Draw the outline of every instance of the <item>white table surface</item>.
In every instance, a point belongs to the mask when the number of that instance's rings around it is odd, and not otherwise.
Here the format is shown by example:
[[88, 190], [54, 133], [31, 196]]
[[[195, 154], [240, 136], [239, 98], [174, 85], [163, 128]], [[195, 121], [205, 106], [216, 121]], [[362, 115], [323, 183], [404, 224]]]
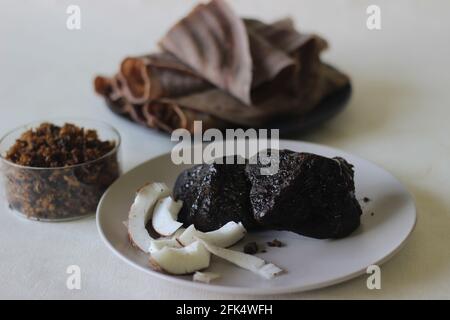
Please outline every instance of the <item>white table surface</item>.
[[[331, 48], [323, 57], [350, 73], [354, 86], [354, 95], [348, 108], [334, 119], [312, 132], [297, 139], [330, 145], [369, 159], [390, 171], [400, 179], [416, 197], [418, 211], [418, 224], [411, 238], [403, 250], [382, 267], [382, 290], [367, 290], [365, 276], [331, 287], [311, 292], [269, 298], [450, 298], [450, 132], [448, 122], [450, 118], [450, 41], [449, 1], [362, 1], [234, 0], [233, 5], [240, 13], [270, 20], [290, 14], [302, 30], [315, 30], [330, 40]], [[147, 159], [170, 150], [171, 144], [167, 136], [130, 124], [109, 112], [101, 99], [93, 93], [92, 80], [96, 73], [114, 73], [123, 57], [152, 51], [157, 40], [174, 21], [189, 10], [195, 1], [178, 0], [90, 1], [39, 0], [34, 1], [0, 0], [0, 134], [26, 122], [57, 116], [82, 116], [105, 120], [120, 130], [123, 138], [123, 168], [127, 170]], [[68, 223], [39, 223], [23, 220], [11, 214], [2, 199], [0, 218], [0, 298], [63, 299], [137, 298], [152, 299], [234, 299], [243, 297], [198, 291], [172, 285], [135, 270], [114, 256], [104, 245], [98, 237], [94, 217]], [[82, 11], [82, 30], [67, 31], [65, 10], [69, 4], [79, 4]], [[366, 7], [370, 4], [380, 4], [382, 16], [382, 31], [369, 31], [366, 27]], [[80, 265], [82, 273], [82, 289], [69, 291], [66, 287], [66, 267], [73, 264]]]

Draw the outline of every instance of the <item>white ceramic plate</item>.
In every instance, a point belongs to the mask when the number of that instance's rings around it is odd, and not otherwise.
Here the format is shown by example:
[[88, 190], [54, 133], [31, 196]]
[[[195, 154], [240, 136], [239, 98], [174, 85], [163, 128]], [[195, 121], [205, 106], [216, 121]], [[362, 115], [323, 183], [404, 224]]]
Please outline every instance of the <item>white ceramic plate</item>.
[[[126, 227], [122, 224], [127, 218], [128, 211], [137, 189], [148, 181], [166, 182], [171, 188], [178, 174], [188, 166], [177, 166], [173, 164], [169, 153], [150, 160], [125, 174], [114, 183], [104, 195], [99, 204], [97, 214], [97, 223], [100, 234], [105, 243], [119, 258], [150, 275], [164, 279], [178, 284], [200, 289], [237, 294], [271, 294], [304, 291], [332, 285], [355, 277], [364, 273], [369, 265], [382, 263], [394, 255], [403, 245], [413, 230], [416, 220], [415, 204], [411, 196], [402, 184], [389, 173], [368, 161], [332, 148], [314, 144], [282, 140], [279, 147], [304, 152], [310, 152], [330, 157], [342, 156], [355, 166], [356, 195], [359, 200], [365, 197], [371, 198], [368, 203], [360, 201], [363, 208], [362, 225], [348, 238], [337, 240], [319, 240], [303, 237], [290, 232], [269, 231], [248, 235], [243, 242], [255, 241], [265, 243], [277, 238], [287, 245], [281, 248], [267, 248], [267, 252], [258, 254], [262, 258], [285, 269], [286, 273], [271, 280], [266, 280], [248, 271], [239, 268], [217, 258], [213, 258], [210, 269], [223, 275], [220, 279], [211, 284], [192, 282], [192, 276], [172, 276], [153, 271], [148, 265], [148, 257], [129, 244]], [[235, 247], [241, 248], [242, 244]]]

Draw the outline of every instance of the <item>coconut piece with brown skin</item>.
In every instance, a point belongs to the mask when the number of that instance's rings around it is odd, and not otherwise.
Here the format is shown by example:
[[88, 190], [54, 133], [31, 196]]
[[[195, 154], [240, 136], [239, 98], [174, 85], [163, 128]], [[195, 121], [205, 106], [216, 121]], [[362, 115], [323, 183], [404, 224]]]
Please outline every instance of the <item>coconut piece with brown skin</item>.
[[146, 224], [152, 217], [155, 205], [159, 199], [166, 197], [170, 194], [170, 190], [164, 183], [149, 183], [138, 190], [135, 198], [130, 210], [128, 220], [128, 233], [132, 244], [144, 252], [148, 252], [151, 245], [151, 241], [154, 240], [150, 235], [146, 228]]

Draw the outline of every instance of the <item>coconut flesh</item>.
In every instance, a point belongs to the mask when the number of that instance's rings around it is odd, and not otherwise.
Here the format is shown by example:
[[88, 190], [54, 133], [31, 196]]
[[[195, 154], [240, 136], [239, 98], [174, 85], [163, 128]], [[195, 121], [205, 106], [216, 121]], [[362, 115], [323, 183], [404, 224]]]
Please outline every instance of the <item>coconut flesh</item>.
[[159, 199], [169, 196], [171, 190], [163, 183], [150, 183], [139, 189], [137, 193], [134, 201], [130, 209], [128, 221], [128, 231], [129, 237], [133, 245], [134, 245], [144, 252], [148, 252], [152, 240], [154, 240], [149, 234], [146, 228], [147, 222], [152, 218], [154, 206]]
[[219, 278], [220, 278], [220, 274], [218, 273], [208, 272], [204, 272], [196, 271], [193, 276], [193, 281], [201, 282], [206, 283], [210, 283], [210, 282]]
[[[128, 221], [128, 231], [130, 239], [134, 245], [144, 252], [150, 253], [150, 264], [154, 269], [176, 275], [189, 274], [195, 272], [194, 281], [209, 282], [219, 277], [219, 274], [207, 272], [197, 272], [209, 267], [211, 253], [240, 267], [251, 271], [265, 278], [270, 279], [284, 271], [272, 263], [267, 263], [261, 258], [226, 248], [232, 246], [245, 236], [246, 230], [242, 224], [231, 221], [216, 230], [208, 232], [197, 231], [193, 224], [186, 229], [181, 228], [182, 224], [176, 220], [183, 203], [171, 199], [169, 188], [163, 183], [150, 183], [139, 189], [130, 210]], [[155, 239], [150, 236], [146, 228], [147, 224], [150, 220], [154, 230], [164, 237]]]
[[283, 272], [283, 270], [273, 264], [269, 263], [258, 257], [233, 250], [222, 248], [219, 247], [200, 239], [197, 240], [203, 244], [206, 249], [213, 254], [238, 266], [242, 268], [246, 269], [267, 279], [270, 279]]
[[185, 246], [196, 241], [197, 238], [201, 239], [213, 245], [224, 248], [229, 247], [233, 245], [243, 238], [247, 232], [241, 222], [237, 223], [233, 221], [231, 221], [226, 224], [220, 228], [216, 230], [208, 232], [203, 232], [196, 230], [195, 225], [190, 225], [178, 238], [179, 242]]
[[183, 204], [183, 201], [174, 201], [170, 196], [165, 198], [161, 199], [156, 203], [152, 219], [152, 224], [153, 228], [156, 232], [162, 236], [170, 236], [183, 225], [182, 223], [177, 221], [178, 214]]
[[179, 275], [188, 274], [209, 267], [210, 261], [210, 252], [205, 248], [203, 244], [198, 241], [196, 241], [188, 246], [181, 248], [164, 247], [163, 249], [157, 250], [151, 253], [150, 260], [151, 266], [158, 270], [164, 271], [170, 274]]
[[180, 248], [184, 246], [179, 242], [177, 238], [186, 230], [182, 228], [180, 228], [170, 237], [156, 239], [151, 241], [151, 244], [148, 250], [150, 254], [154, 251], [164, 249], [162, 248], [166, 247]]

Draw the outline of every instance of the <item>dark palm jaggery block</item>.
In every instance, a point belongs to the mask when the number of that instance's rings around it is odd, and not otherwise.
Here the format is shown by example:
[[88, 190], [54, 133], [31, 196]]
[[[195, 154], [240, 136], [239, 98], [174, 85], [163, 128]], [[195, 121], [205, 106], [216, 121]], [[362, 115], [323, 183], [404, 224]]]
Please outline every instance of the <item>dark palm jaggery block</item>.
[[215, 230], [219, 228], [230, 221], [242, 222], [247, 230], [257, 229], [258, 225], [253, 218], [250, 208], [250, 199], [249, 195], [250, 185], [245, 175], [245, 164], [237, 164], [237, 159], [235, 158], [232, 164], [226, 164], [225, 157], [220, 163], [206, 164], [199, 165], [187, 170], [180, 174], [175, 184], [174, 191], [175, 200], [183, 200], [183, 207], [177, 219], [187, 225], [194, 224], [197, 229], [204, 232]]
[[279, 168], [277, 173], [272, 175], [260, 175], [261, 164], [249, 164], [246, 168], [246, 175], [251, 183], [250, 198], [254, 218], [264, 226], [272, 229], [292, 231], [305, 236], [322, 239], [327, 238], [342, 238], [354, 231], [360, 224], [361, 207], [355, 197], [354, 176], [353, 167], [342, 158], [329, 158], [307, 153], [298, 153], [287, 150], [279, 150]]
[[185, 223], [185, 227], [186, 226], [190, 225], [186, 222], [191, 221], [190, 215], [193, 214], [192, 205], [193, 207], [194, 202], [199, 195], [201, 183], [205, 174], [208, 169], [206, 165], [202, 164], [203, 165], [197, 165], [183, 171], [177, 178], [173, 191], [174, 199], [183, 201], [183, 205], [178, 215], [178, 221]]
[[230, 221], [242, 222], [249, 231], [262, 228], [292, 231], [305, 236], [322, 239], [327, 238], [342, 238], [354, 231], [360, 224], [361, 207], [355, 197], [354, 174], [352, 165], [341, 158], [329, 158], [307, 153], [298, 153], [287, 150], [280, 150], [278, 170], [274, 175], [261, 175], [261, 169], [264, 165], [258, 164], [226, 164], [225, 160], [221, 163], [199, 165], [186, 170], [179, 175], [174, 190], [174, 199], [183, 200], [183, 206], [178, 219], [186, 225], [194, 224], [200, 231], [209, 231], [217, 229]]

